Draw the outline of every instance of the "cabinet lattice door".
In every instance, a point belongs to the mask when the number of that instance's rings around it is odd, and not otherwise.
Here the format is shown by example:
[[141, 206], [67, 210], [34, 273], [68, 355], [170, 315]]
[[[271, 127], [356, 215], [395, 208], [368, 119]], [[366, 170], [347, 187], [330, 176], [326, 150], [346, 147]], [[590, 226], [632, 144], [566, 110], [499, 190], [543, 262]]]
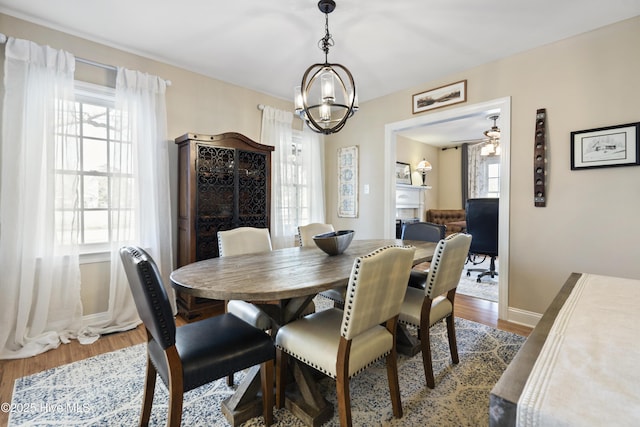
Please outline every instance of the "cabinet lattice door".
[[[238, 133], [227, 133], [213, 136], [188, 133], [176, 139], [179, 149], [178, 264], [180, 266], [193, 262], [218, 256], [217, 232], [244, 226], [263, 228], [270, 228], [270, 171], [272, 146], [260, 144]], [[214, 314], [223, 310], [222, 302], [202, 299], [179, 293], [178, 298], [179, 313], [189, 320], [205, 315]]]

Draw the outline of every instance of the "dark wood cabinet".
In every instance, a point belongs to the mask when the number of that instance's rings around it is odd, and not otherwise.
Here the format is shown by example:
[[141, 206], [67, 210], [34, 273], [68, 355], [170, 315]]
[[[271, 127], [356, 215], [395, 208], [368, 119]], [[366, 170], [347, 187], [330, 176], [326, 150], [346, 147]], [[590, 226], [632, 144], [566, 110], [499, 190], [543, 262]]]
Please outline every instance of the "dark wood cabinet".
[[[218, 256], [217, 232], [243, 226], [270, 228], [271, 154], [275, 147], [260, 144], [238, 133], [226, 133], [218, 135], [208, 135], [188, 133], [175, 139], [178, 149], [179, 174], [178, 203], [178, 267], [197, 261]], [[208, 300], [177, 292], [178, 313], [187, 320], [224, 312], [224, 301]]]

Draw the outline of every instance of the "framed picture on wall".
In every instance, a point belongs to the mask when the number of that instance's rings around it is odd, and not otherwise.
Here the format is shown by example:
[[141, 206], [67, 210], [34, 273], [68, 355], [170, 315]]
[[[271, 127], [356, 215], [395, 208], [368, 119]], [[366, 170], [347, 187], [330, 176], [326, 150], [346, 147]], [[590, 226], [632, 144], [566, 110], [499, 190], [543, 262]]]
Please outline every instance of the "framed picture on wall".
[[358, 216], [358, 146], [338, 148], [338, 217], [355, 218]]
[[467, 80], [461, 81], [444, 86], [432, 89], [413, 95], [412, 100], [412, 110], [414, 114], [446, 106], [464, 102], [466, 101], [466, 96]]
[[396, 184], [412, 185], [411, 168], [408, 163], [400, 162], [396, 162], [395, 173], [396, 180]]
[[640, 165], [640, 122], [571, 132], [571, 170], [594, 168]]

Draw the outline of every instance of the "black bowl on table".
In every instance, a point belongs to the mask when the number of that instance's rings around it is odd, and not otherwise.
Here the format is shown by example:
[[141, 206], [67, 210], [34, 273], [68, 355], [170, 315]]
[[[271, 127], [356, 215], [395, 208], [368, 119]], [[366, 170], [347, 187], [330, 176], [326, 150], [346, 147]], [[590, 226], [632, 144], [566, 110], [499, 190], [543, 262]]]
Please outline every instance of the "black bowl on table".
[[343, 253], [349, 246], [353, 238], [354, 234], [354, 230], [340, 230], [332, 232], [324, 233], [312, 236], [316, 245], [322, 250], [329, 255], [338, 255]]

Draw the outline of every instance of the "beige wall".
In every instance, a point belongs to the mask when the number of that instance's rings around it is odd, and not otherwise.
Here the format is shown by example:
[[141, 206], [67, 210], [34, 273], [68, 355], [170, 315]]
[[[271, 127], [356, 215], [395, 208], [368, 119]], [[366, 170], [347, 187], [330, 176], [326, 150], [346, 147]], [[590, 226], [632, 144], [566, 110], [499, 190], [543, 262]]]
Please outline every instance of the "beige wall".
[[422, 175], [416, 169], [417, 165], [423, 158], [428, 160], [434, 169], [426, 174], [426, 185], [433, 187], [424, 191], [424, 195], [425, 209], [434, 209], [438, 208], [439, 171], [441, 170], [439, 159], [439, 150], [435, 147], [404, 137], [399, 137], [396, 149], [396, 160], [400, 162], [409, 163], [412, 171], [412, 185], [417, 186], [422, 186]]
[[438, 209], [459, 209], [463, 208], [462, 204], [461, 185], [461, 149], [448, 149], [439, 153], [439, 158], [440, 168], [437, 173], [439, 190], [437, 194], [438, 195], [437, 206]]
[[449, 149], [445, 150], [398, 135], [396, 147], [396, 160], [410, 164], [412, 171], [412, 184], [418, 186], [422, 184], [422, 175], [416, 171], [417, 164], [425, 157], [434, 167], [426, 176], [426, 185], [433, 187], [425, 192], [425, 209], [462, 209], [461, 186], [461, 149]]
[[[509, 306], [511, 310], [542, 313], [571, 272], [587, 272], [640, 279], [637, 263], [640, 258], [640, 230], [634, 218], [640, 209], [640, 167], [629, 167], [571, 171], [569, 137], [572, 131], [640, 121], [640, 50], [636, 47], [640, 36], [640, 16], [629, 20], [459, 73], [362, 104], [360, 110], [341, 132], [328, 138], [326, 149], [328, 172], [328, 218], [336, 227], [355, 229], [360, 237], [381, 237], [384, 229], [382, 214], [385, 124], [412, 118], [410, 99], [413, 93], [464, 79], [468, 82], [468, 105], [511, 96], [511, 168], [510, 185], [510, 222]], [[372, 189], [381, 189], [360, 198], [360, 216], [356, 219], [336, 218], [335, 152], [337, 148], [359, 143], [361, 156], [360, 185], [369, 184]], [[536, 111], [546, 107], [548, 116], [548, 207], [536, 208], [533, 203], [533, 148]], [[442, 207], [454, 207], [456, 201], [447, 199], [441, 193], [454, 195], [453, 190], [444, 191], [440, 188], [441, 196], [438, 204]]]
[[[468, 104], [511, 96], [511, 146], [510, 207], [511, 213], [509, 283], [509, 305], [512, 309], [538, 313], [543, 312], [570, 272], [577, 271], [640, 278], [637, 262], [640, 258], [640, 228], [635, 223], [635, 215], [640, 209], [640, 167], [571, 171], [569, 167], [569, 135], [571, 131], [639, 121], [640, 108], [640, 50], [636, 47], [640, 36], [640, 16], [605, 28], [459, 73], [362, 104], [360, 110], [340, 133], [326, 138], [327, 220], [337, 228], [355, 229], [359, 238], [382, 237], [385, 228], [382, 210], [384, 202], [384, 124], [412, 118], [410, 96], [419, 91], [464, 79], [468, 81]], [[187, 132], [214, 134], [235, 130], [254, 139], [259, 139], [261, 115], [255, 105], [262, 103], [285, 109], [292, 108], [291, 103], [131, 54], [25, 22], [0, 14], [0, 32], [68, 50], [80, 57], [156, 74], [173, 82], [167, 93], [169, 137], [173, 138]], [[360, 146], [360, 177], [359, 218], [338, 218], [336, 214], [337, 187], [336, 148], [351, 145]], [[547, 208], [534, 208], [532, 199], [534, 115], [538, 108], [547, 108], [549, 133], [549, 183]], [[438, 154], [439, 172], [428, 177], [438, 182], [437, 206], [441, 208], [459, 208], [459, 173], [445, 167], [446, 162], [459, 162], [459, 151], [449, 150]], [[99, 71], [78, 69], [79, 73], [90, 73], [100, 82], [106, 78]], [[83, 287], [85, 277], [104, 269], [93, 266], [83, 271]], [[176, 200], [176, 174], [172, 168], [172, 199]], [[170, 143], [171, 164], [176, 165], [176, 148]], [[370, 185], [370, 194], [363, 195], [363, 185]], [[90, 299], [91, 293], [83, 289], [83, 296]]]

